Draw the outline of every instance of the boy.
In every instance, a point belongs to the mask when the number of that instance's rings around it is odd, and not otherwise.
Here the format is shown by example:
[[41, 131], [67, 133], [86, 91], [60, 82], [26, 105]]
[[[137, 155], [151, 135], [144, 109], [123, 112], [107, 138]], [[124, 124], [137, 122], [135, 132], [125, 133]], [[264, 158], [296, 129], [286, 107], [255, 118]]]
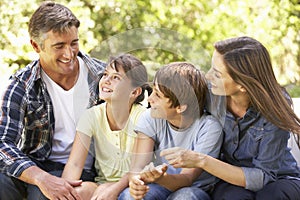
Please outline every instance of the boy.
[[152, 108], [143, 113], [137, 125], [136, 130], [138, 136], [136, 140], [129, 185], [129, 188], [124, 190], [118, 199], [142, 199], [146, 200], [155, 199], [210, 199], [208, 193], [217, 181], [217, 179], [201, 169], [191, 168], [174, 168], [168, 164], [166, 160], [160, 156], [160, 152], [164, 149], [175, 147], [180, 147], [200, 152], [204, 152], [214, 157], [218, 157], [223, 137], [221, 125], [215, 118], [205, 113], [204, 106], [207, 90], [206, 81], [200, 71], [191, 64], [186, 62], [176, 62], [167, 65], [158, 70], [154, 78], [154, 86], [152, 94], [147, 98]]

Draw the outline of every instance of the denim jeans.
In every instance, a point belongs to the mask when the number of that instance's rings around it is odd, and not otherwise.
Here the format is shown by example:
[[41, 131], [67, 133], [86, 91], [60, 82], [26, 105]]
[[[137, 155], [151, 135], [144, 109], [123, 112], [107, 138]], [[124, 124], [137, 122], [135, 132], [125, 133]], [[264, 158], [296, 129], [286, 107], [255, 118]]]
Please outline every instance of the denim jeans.
[[[195, 187], [185, 187], [178, 190], [172, 193], [172, 192], [165, 188], [157, 184], [148, 184], [149, 188], [150, 188], [148, 193], [147, 193], [143, 199], [144, 200], [184, 200], [210, 200], [209, 196], [206, 192], [199, 188]], [[133, 200], [133, 198], [130, 194], [129, 192], [129, 188], [126, 188], [120, 195], [118, 199], [119, 200]]]
[[184, 187], [172, 193], [168, 196], [167, 200], [210, 200], [210, 196], [203, 190], [197, 187]]
[[[148, 184], [149, 188], [149, 192], [147, 193], [143, 199], [144, 200], [166, 200], [169, 195], [170, 193], [171, 195], [171, 191], [157, 184], [153, 183], [152, 184]], [[123, 190], [119, 196], [118, 200], [134, 200], [132, 196], [131, 196], [129, 192], [129, 188], [125, 188], [127, 189]]]
[[[38, 187], [34, 185], [28, 184], [16, 178], [8, 176], [2, 173], [0, 173], [0, 199], [3, 200], [22, 200], [23, 198], [27, 198], [27, 200], [47, 200], [47, 199], [42, 193]], [[52, 161], [46, 161], [48, 162], [41, 163], [37, 163], [39, 167], [40, 167], [44, 170], [53, 175], [59, 177], [61, 176], [64, 168], [64, 164], [51, 162]], [[82, 174], [81, 179], [87, 181], [94, 181], [95, 173], [94, 171], [85, 170], [84, 169]]]
[[276, 181], [266, 185], [260, 190], [256, 192], [251, 191], [247, 190], [242, 187], [237, 186], [221, 181], [216, 185], [215, 189], [212, 194], [212, 199], [217, 200], [238, 200], [242, 199], [255, 200], [282, 200], [280, 199], [289, 200], [300, 200], [300, 180], [284, 179], [280, 179]]

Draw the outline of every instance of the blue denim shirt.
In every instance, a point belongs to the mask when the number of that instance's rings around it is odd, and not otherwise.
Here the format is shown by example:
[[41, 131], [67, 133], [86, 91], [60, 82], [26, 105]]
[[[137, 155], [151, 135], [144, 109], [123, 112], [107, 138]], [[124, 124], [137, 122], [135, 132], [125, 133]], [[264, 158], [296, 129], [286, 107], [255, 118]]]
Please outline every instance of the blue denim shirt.
[[[31, 63], [11, 77], [11, 82], [4, 93], [1, 106], [0, 127], [0, 171], [7, 174], [18, 178], [24, 170], [36, 164], [30, 159], [35, 159], [41, 161], [46, 160], [49, 156], [51, 152], [55, 121], [51, 99], [44, 83], [41, 78], [41, 71], [39, 59]], [[89, 57], [83, 53], [79, 52], [78, 56], [84, 61], [88, 69], [88, 82], [90, 95], [89, 106], [90, 107], [96, 104], [98, 100], [98, 83], [100, 79], [100, 75], [103, 71], [105, 67], [105, 63]]]
[[280, 178], [298, 178], [300, 181], [300, 172], [296, 162], [289, 149], [287, 146], [290, 133], [287, 131], [281, 129], [266, 120], [260, 113], [255, 111], [252, 107], [250, 107], [243, 118], [237, 119], [228, 111], [226, 114], [224, 129], [224, 141], [222, 149], [223, 159], [230, 164], [242, 167], [246, 180], [246, 189], [254, 191], [261, 190], [263, 186]]
[[213, 95], [210, 91], [208, 96], [206, 109], [219, 119], [223, 127], [224, 135], [224, 139], [221, 152], [222, 152], [221, 159], [228, 163], [242, 168], [246, 181], [246, 189], [253, 191], [257, 191], [263, 188], [267, 184], [278, 179], [284, 178], [289, 179], [296, 179], [300, 180], [300, 170], [295, 160], [288, 147], [288, 141], [290, 136], [289, 132], [281, 129], [268, 121], [258, 112], [252, 107], [249, 108], [243, 118], [237, 119], [229, 112], [226, 109], [226, 97]]

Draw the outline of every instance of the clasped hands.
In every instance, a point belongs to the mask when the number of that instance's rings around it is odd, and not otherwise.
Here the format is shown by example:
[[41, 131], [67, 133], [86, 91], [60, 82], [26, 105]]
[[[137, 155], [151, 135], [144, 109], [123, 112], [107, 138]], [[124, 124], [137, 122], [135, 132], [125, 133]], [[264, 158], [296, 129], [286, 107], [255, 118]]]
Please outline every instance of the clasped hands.
[[149, 183], [153, 183], [158, 181], [166, 172], [168, 168], [168, 164], [163, 164], [155, 167], [153, 163], [151, 161], [151, 163], [144, 167], [144, 169], [137, 175], [131, 177], [129, 183], [129, 190], [132, 197], [136, 200], [141, 200], [146, 194], [149, 190], [149, 186], [146, 185]]

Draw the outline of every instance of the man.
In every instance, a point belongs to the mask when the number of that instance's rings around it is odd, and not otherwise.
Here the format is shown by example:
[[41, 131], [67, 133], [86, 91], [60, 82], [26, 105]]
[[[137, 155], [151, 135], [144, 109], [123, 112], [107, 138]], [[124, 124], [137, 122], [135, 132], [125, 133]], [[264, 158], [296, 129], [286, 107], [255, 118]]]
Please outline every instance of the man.
[[[82, 181], [69, 181], [59, 178], [67, 161], [76, 131], [76, 124], [82, 111], [96, 104], [98, 100], [98, 92], [97, 87], [100, 76], [105, 67], [105, 63], [91, 58], [79, 51], [78, 29], [80, 22], [68, 8], [54, 2], [44, 2], [33, 14], [29, 23], [30, 42], [35, 51], [39, 54], [39, 60], [34, 61], [11, 77], [11, 82], [4, 93], [1, 106], [0, 127], [0, 175], [1, 199], [21, 199], [25, 197], [29, 199], [79, 199], [74, 187], [80, 185]], [[93, 158], [90, 154], [81, 179], [93, 181], [94, 175], [92, 168]]]

